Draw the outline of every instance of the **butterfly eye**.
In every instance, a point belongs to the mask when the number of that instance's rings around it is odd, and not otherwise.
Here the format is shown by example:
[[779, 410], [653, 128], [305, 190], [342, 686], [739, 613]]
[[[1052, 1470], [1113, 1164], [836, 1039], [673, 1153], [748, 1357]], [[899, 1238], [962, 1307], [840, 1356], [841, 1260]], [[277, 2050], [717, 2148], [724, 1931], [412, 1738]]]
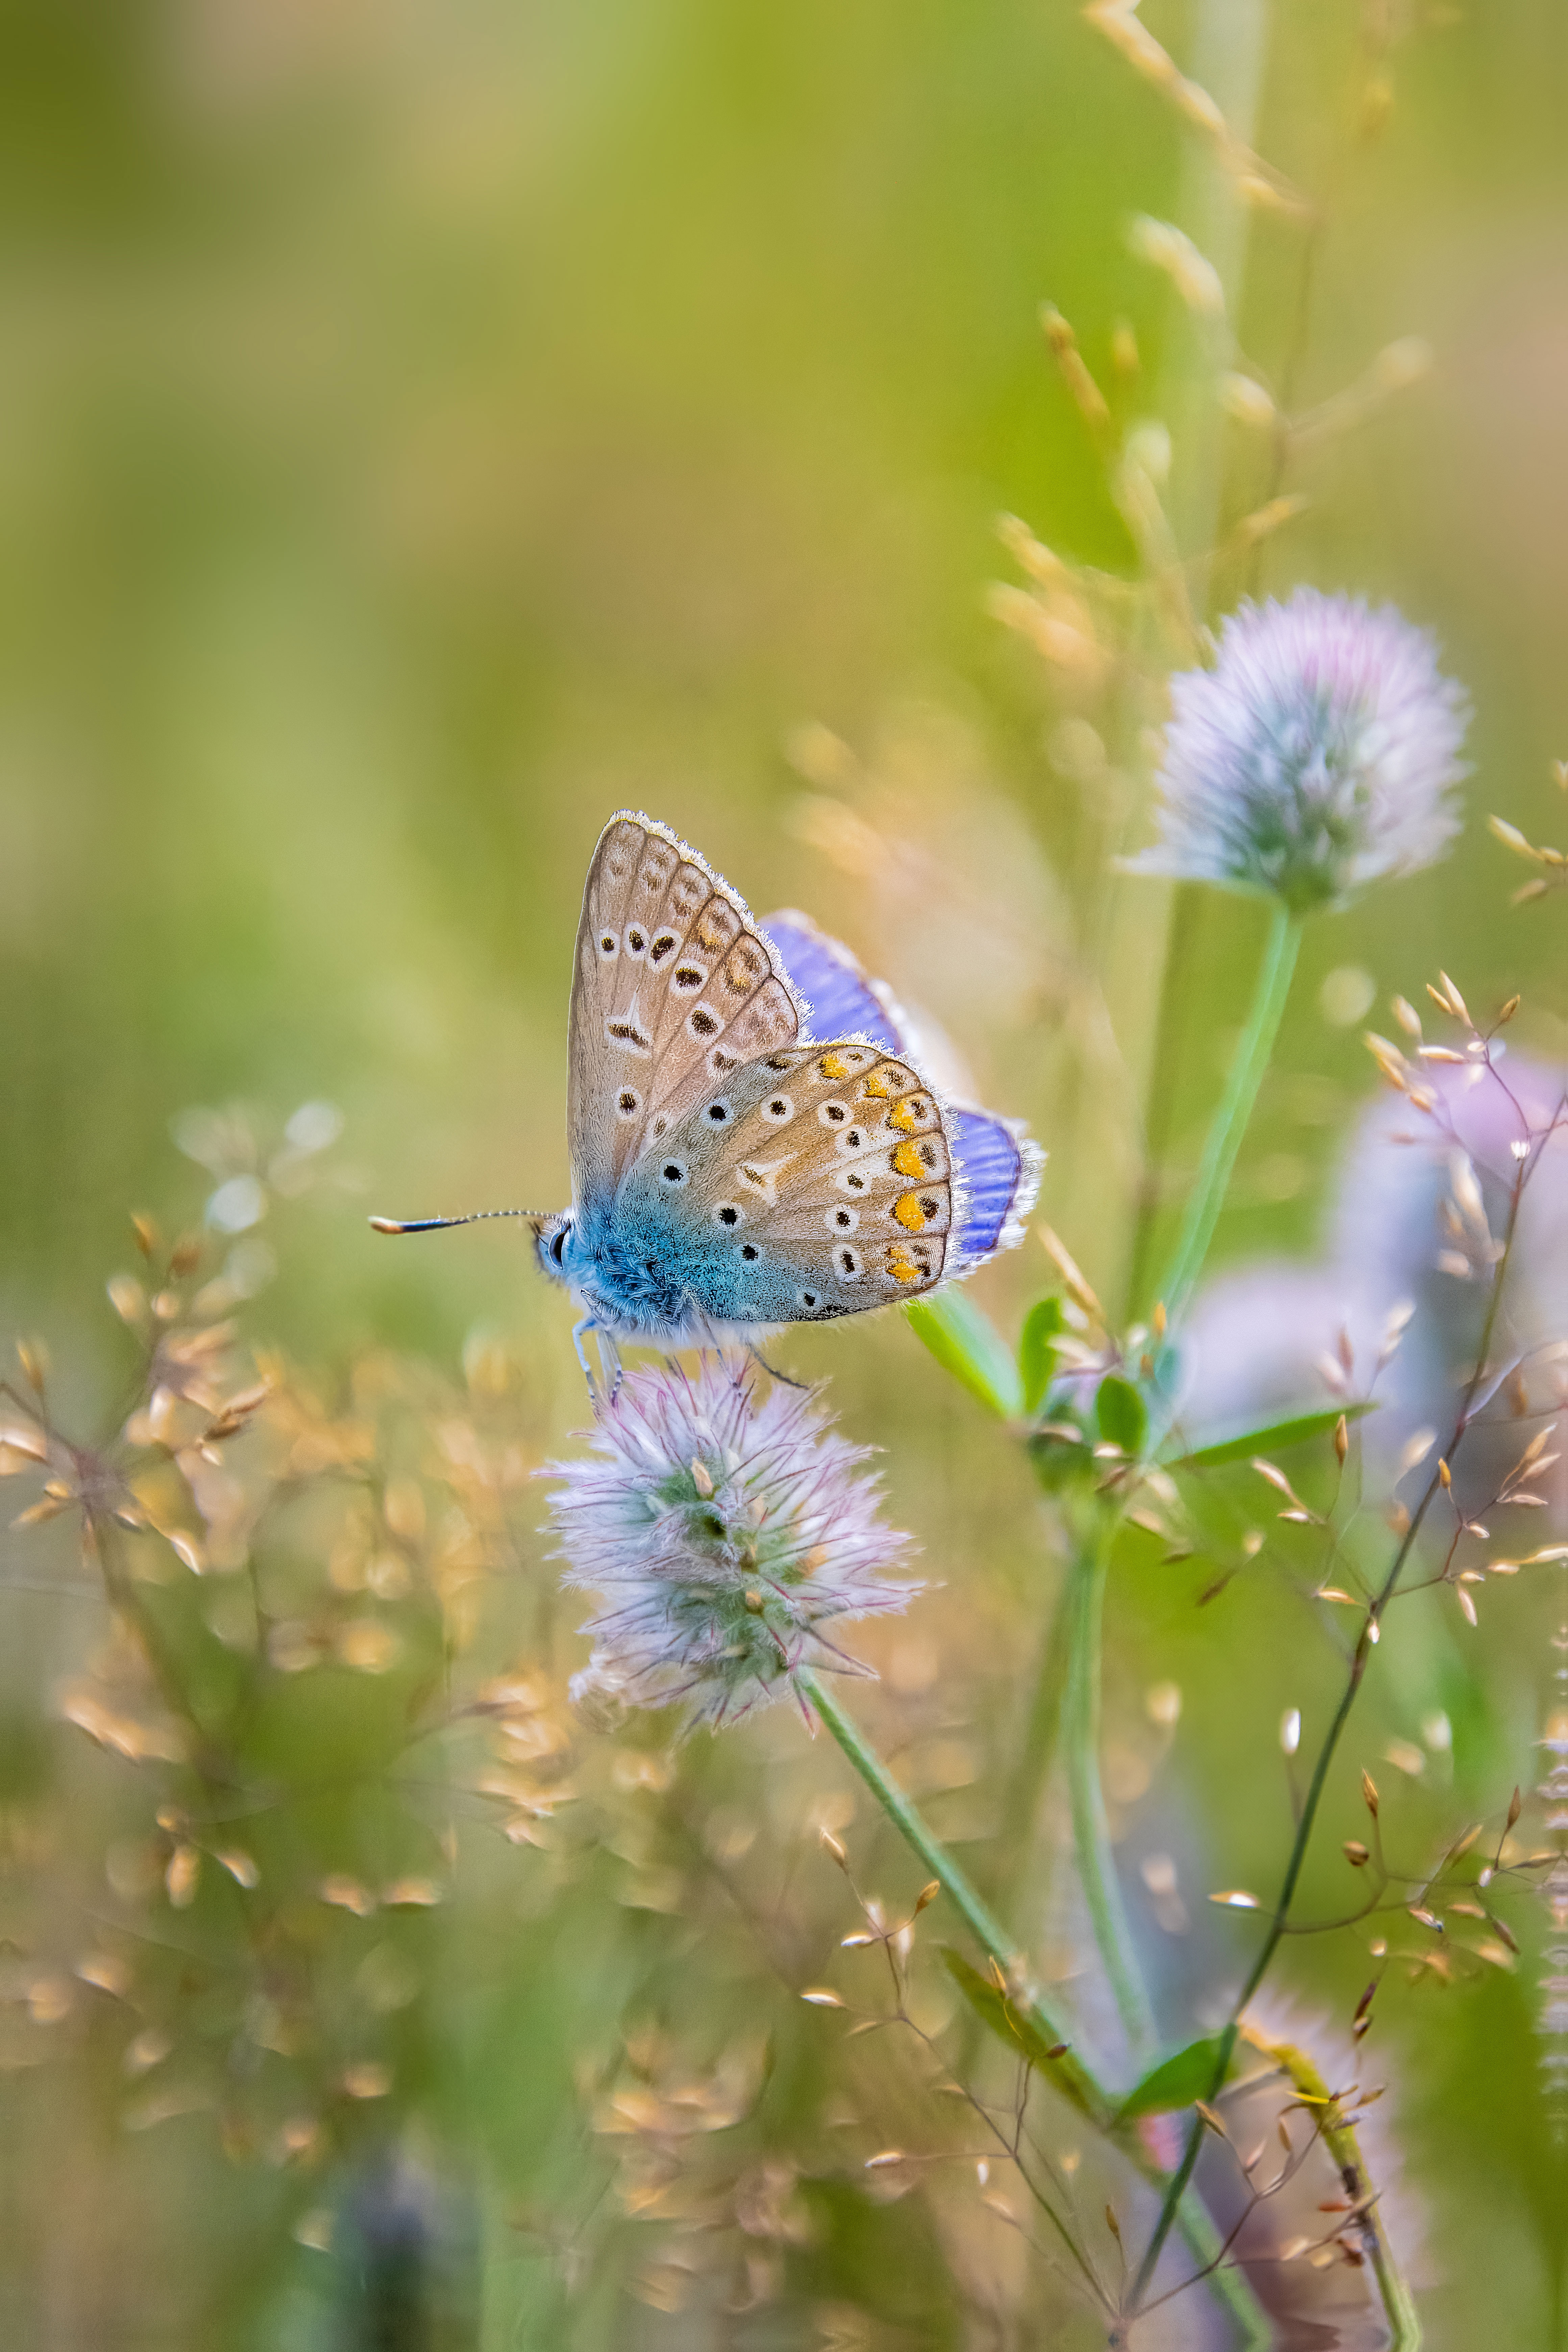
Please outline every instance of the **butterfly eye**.
[[559, 1267], [563, 1265], [563, 1252], [568, 1229], [563, 1225], [552, 1237], [549, 1246], [549, 1255]]
[[673, 1189], [683, 1185], [688, 1180], [688, 1171], [685, 1164], [672, 1158], [663, 1164], [660, 1171], [661, 1181]]

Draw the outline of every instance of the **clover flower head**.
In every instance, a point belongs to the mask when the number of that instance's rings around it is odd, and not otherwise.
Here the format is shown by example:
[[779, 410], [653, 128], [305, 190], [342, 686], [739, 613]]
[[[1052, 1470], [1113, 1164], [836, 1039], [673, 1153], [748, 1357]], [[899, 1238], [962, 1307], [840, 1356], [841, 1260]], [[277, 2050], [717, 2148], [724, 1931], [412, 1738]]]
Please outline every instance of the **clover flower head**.
[[589, 1457], [550, 1464], [542, 1474], [559, 1482], [549, 1506], [568, 1588], [598, 1591], [608, 1604], [582, 1629], [595, 1640], [591, 1662], [573, 1684], [574, 1697], [598, 1693], [640, 1706], [685, 1705], [688, 1724], [723, 1725], [794, 1689], [803, 1667], [868, 1672], [835, 1647], [823, 1629], [833, 1621], [901, 1611], [920, 1586], [882, 1577], [907, 1555], [911, 1538], [880, 1522], [879, 1485], [858, 1468], [867, 1454], [837, 1434], [810, 1393], [774, 1383], [761, 1394], [752, 1375], [707, 1355], [691, 1374], [671, 1365], [630, 1373], [598, 1412]]
[[1415, 872], [1440, 857], [1459, 824], [1452, 789], [1465, 772], [1458, 756], [1469, 713], [1466, 695], [1439, 671], [1433, 640], [1393, 608], [1300, 588], [1285, 603], [1245, 604], [1225, 623], [1214, 667], [1181, 673], [1171, 681], [1172, 712], [1159, 778], [1161, 840], [1131, 869], [1274, 895], [1298, 913], [1344, 900], [1371, 879]]

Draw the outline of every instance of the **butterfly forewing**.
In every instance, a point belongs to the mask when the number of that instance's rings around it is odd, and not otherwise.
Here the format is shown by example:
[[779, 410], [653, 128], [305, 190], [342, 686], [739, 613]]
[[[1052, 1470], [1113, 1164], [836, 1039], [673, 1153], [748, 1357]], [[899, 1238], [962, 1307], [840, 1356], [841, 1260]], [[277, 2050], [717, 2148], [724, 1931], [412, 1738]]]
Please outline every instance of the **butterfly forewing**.
[[591, 1207], [614, 1194], [628, 1169], [744, 1064], [794, 1043], [799, 1025], [795, 1002], [776, 956], [757, 931], [742, 901], [666, 827], [624, 813], [605, 826], [590, 867], [578, 937], [571, 1012], [569, 1131], [574, 1171], [580, 1201]]
[[619, 1203], [627, 1228], [673, 1262], [713, 1323], [832, 1319], [924, 1293], [941, 1280], [947, 1260], [953, 1213], [952, 1163], [942, 1109], [912, 1066], [864, 1042], [844, 1042], [773, 1051], [730, 1074], [666, 1133], [627, 1179]]

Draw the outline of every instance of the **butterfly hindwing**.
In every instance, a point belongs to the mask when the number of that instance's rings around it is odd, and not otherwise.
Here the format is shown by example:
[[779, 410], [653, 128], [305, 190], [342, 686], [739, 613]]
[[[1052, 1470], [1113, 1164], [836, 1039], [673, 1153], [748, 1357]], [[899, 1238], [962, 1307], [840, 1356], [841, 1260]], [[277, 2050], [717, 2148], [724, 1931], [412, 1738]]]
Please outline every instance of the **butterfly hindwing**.
[[577, 940], [570, 1023], [569, 1141], [579, 1202], [591, 1208], [606, 1202], [640, 1156], [743, 1064], [794, 1042], [800, 1025], [797, 1005], [779, 959], [757, 930], [743, 902], [667, 828], [642, 816], [622, 813], [605, 827], [590, 866]]
[[[948, 1263], [952, 1272], [976, 1265], [998, 1250], [1016, 1244], [1037, 1192], [1042, 1157], [1017, 1122], [966, 1105], [950, 1106], [947, 1118], [948, 1140], [963, 1181], [964, 1208]], [[870, 977], [849, 950], [798, 911], [785, 910], [768, 918], [764, 928], [799, 995], [811, 1005], [813, 1030], [868, 1038], [895, 1055], [921, 1059], [919, 1028], [887, 985]]]
[[947, 1264], [954, 1206], [953, 1170], [944, 1113], [914, 1068], [868, 1043], [847, 1041], [777, 1050], [725, 1076], [643, 1159], [625, 1181], [616, 1203], [616, 1228], [629, 1249], [673, 1268], [710, 1324], [830, 1320], [925, 1292], [939, 1283]]
[[1015, 1247], [1025, 1238], [1025, 1221], [1036, 1202], [1045, 1156], [1027, 1136], [1022, 1122], [964, 1105], [952, 1108], [949, 1113], [953, 1149], [963, 1177], [965, 1203], [958, 1250], [964, 1264], [976, 1264], [1000, 1250]]

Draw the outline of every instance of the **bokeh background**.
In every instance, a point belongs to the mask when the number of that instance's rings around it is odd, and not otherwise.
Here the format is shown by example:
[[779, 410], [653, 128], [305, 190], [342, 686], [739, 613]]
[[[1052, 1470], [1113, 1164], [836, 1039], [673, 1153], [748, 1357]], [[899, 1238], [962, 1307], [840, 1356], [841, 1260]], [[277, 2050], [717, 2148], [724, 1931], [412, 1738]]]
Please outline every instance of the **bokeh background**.
[[[263, 1164], [300, 1105], [334, 1106], [317, 1181], [275, 1187], [259, 1223], [228, 1196], [248, 1332], [331, 1382], [368, 1349], [410, 1350], [459, 1382], [466, 1350], [504, 1349], [530, 1459], [565, 1443], [584, 1412], [567, 1307], [533, 1278], [522, 1227], [395, 1244], [371, 1237], [367, 1213], [563, 1202], [565, 992], [582, 877], [605, 817], [647, 808], [693, 840], [758, 909], [796, 904], [840, 933], [948, 1033], [987, 1101], [1026, 1116], [1051, 1151], [1044, 1204], [1091, 1277], [1118, 1299], [1166, 908], [1158, 885], [1106, 889], [1093, 787], [1073, 772], [1049, 677], [986, 608], [1011, 511], [1071, 560], [1130, 572], [1134, 552], [1037, 321], [1049, 299], [1109, 383], [1117, 327], [1133, 331], [1141, 371], [1119, 396], [1176, 429], [1176, 503], [1235, 519], [1268, 487], [1247, 429], [1194, 407], [1192, 329], [1126, 224], [1137, 212], [1208, 230], [1228, 255], [1241, 350], [1308, 407], [1363, 379], [1379, 348], [1419, 335], [1435, 364], [1416, 386], [1303, 453], [1305, 513], [1264, 548], [1259, 577], [1388, 595], [1436, 632], [1476, 701], [1462, 842], [1449, 861], [1315, 927], [1219, 1250], [1307, 1249], [1372, 1069], [1358, 1037], [1442, 964], [1475, 1007], [1521, 990], [1521, 1040], [1549, 1059], [1568, 1050], [1562, 914], [1555, 900], [1510, 912], [1521, 870], [1485, 833], [1493, 809], [1552, 839], [1567, 751], [1568, 26], [1552, 1], [1149, 0], [1172, 53], [1254, 101], [1254, 143], [1322, 209], [1306, 296], [1300, 222], [1258, 215], [1246, 251], [1160, 97], [1062, 0], [741, 9], [716, 1], [17, 0], [0, 14], [0, 1321], [47, 1341], [62, 1415], [111, 1417], [126, 1346], [102, 1297], [138, 1210], [200, 1223], [216, 1187]], [[488, 2345], [960, 2344], [952, 2260], [928, 2247], [914, 2206], [869, 2204], [824, 2161], [785, 2285], [759, 2319], [637, 2284], [651, 2225], [615, 2212], [582, 2054], [653, 2021], [773, 2036], [757, 2163], [821, 2119], [833, 2054], [734, 1919], [692, 1969], [698, 1897], [627, 1898], [640, 1864], [483, 1843], [471, 1901], [414, 1962], [424, 2055], [400, 2076], [398, 2125], [422, 2133], [423, 2337]], [[51, 2347], [272, 2346], [405, 2340], [374, 2335], [324, 2252], [319, 2215], [353, 2191], [217, 2150], [210, 2112], [126, 2133], [112, 2029], [64, 2020], [53, 2055], [17, 2076], [18, 2229], [5, 2254], [14, 2342]], [[863, 1646], [888, 1671], [866, 1704], [979, 1869], [1054, 1569], [1026, 1469], [895, 1319], [790, 1338], [780, 1353], [885, 1447], [891, 1507], [945, 1589]], [[1180, 1843], [1192, 1885], [1250, 1884], [1274, 1868], [1287, 1819], [1274, 1727], [1333, 1664], [1263, 1578], [1196, 1609], [1197, 1577], [1145, 1549], [1119, 1578], [1110, 1629], [1110, 1736], [1145, 1844]], [[1560, 2162], [1539, 2091], [1533, 1973], [1390, 2003], [1376, 2050], [1426, 2224], [1434, 2340], [1458, 2346], [1506, 2301], [1515, 2341], [1560, 2316]], [[102, 1846], [140, 1801], [53, 1716], [51, 1694], [104, 1635], [51, 1530], [8, 1538], [2, 1685], [18, 1902], [68, 1941], [100, 1902]], [[1499, 1600], [1479, 1637], [1417, 1621], [1370, 1700], [1366, 1753], [1446, 1707], [1458, 1736], [1400, 1792], [1421, 1835], [1529, 1784], [1553, 1603], [1524, 1585]], [[811, 1808], [832, 1805], [900, 1885], [900, 1862], [781, 1715], [670, 1767], [690, 1807], [763, 1824], [734, 1832], [795, 1984], [828, 1969], [843, 1931], [837, 1881], [818, 1885]], [[1180, 1013], [1157, 1071], [1173, 1167], [1188, 1165], [1241, 1015], [1262, 919], [1206, 898], [1179, 917]], [[1168, 1968], [1173, 2032], [1244, 1947], [1199, 1918]], [[498, 1662], [523, 1643], [552, 1572], [536, 1544], [487, 1609]], [[1304, 1947], [1281, 1970], [1308, 2001], [1345, 2010], [1363, 1954]], [[1048, 1270], [1033, 1243], [974, 1295], [1008, 1331]], [[1115, 784], [1130, 846], [1148, 761], [1135, 743]], [[1184, 1693], [1179, 1735], [1155, 1737], [1151, 1686]], [[589, 2283], [555, 2258], [570, 2214]]]

